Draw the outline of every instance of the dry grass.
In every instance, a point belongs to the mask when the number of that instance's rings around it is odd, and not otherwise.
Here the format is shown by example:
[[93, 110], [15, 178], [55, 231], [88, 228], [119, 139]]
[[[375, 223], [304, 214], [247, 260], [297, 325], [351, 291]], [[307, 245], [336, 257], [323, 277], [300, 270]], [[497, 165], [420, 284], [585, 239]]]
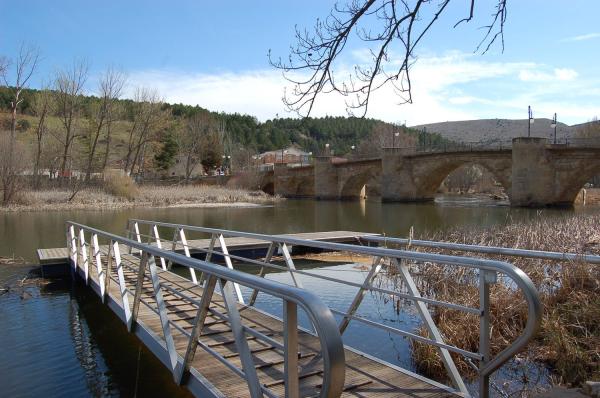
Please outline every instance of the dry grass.
[[0, 207], [0, 209], [12, 211], [25, 210], [50, 210], [89, 209], [111, 209], [133, 207], [167, 207], [172, 206], [201, 207], [211, 204], [219, 205], [224, 204], [270, 204], [279, 199], [264, 193], [240, 189], [215, 186], [138, 186], [134, 184], [125, 188], [114, 187], [114, 180], [104, 183], [104, 188], [85, 188], [78, 192], [74, 199], [70, 203], [68, 200], [72, 193], [69, 189], [55, 189], [35, 191], [23, 191], [18, 198], [18, 202], [8, 207]]
[[[497, 256], [484, 256], [512, 263], [525, 271], [539, 290], [544, 307], [541, 331], [524, 359], [548, 365], [552, 368], [554, 383], [578, 386], [587, 380], [600, 378], [600, 265], [580, 262], [557, 262]], [[581, 215], [549, 219], [540, 218], [530, 223], [513, 224], [478, 230], [458, 230], [420, 237], [425, 239], [484, 245], [577, 253], [600, 254], [600, 215]], [[476, 272], [467, 269], [429, 264], [412, 265], [423, 294], [441, 300], [477, 307], [479, 303]], [[501, 283], [493, 284], [491, 290], [491, 323], [492, 327], [491, 346], [492, 355], [499, 352], [513, 341], [523, 331], [527, 318], [526, 306], [522, 295], [512, 288], [509, 282], [501, 279]], [[479, 317], [436, 306], [432, 315], [442, 334], [449, 343], [468, 350], [477, 351], [479, 343]], [[446, 374], [436, 349], [429, 346], [413, 342], [413, 355], [419, 370], [434, 378], [445, 379]], [[465, 374], [475, 376], [472, 367], [461, 357], [453, 355], [459, 367]], [[468, 255], [463, 252], [445, 252], [447, 254]], [[392, 274], [391, 279], [401, 287], [401, 283]], [[413, 248], [420, 251], [441, 252], [429, 249]], [[419, 334], [427, 336], [427, 331], [423, 328]]]
[[204, 185], [186, 185], [182, 186], [162, 187], [164, 186], [144, 186], [140, 187], [139, 195], [135, 200], [142, 203], [150, 203], [155, 206], [174, 205], [201, 203], [230, 203], [243, 202], [264, 204], [273, 203], [275, 198], [263, 192], [257, 191], [250, 191], [243, 189]]

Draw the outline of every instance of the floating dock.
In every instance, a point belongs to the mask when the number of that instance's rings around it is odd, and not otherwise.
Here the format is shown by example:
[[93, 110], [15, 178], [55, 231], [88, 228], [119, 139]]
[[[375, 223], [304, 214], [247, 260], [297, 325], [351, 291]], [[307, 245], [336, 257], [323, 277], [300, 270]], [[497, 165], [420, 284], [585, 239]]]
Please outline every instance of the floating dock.
[[[479, 363], [477, 381], [480, 398], [490, 397], [490, 376], [519, 352], [536, 333], [541, 322], [542, 306], [533, 282], [512, 264], [498, 261], [369, 246], [369, 241], [379, 239], [370, 234], [341, 231], [286, 235], [270, 235], [133, 219], [128, 224], [128, 238], [74, 222], [67, 222], [66, 232], [68, 248], [38, 250], [43, 268], [62, 263], [74, 278], [82, 279], [172, 373], [175, 383], [187, 387], [196, 397], [323, 397], [469, 397], [470, 393], [451, 352]], [[442, 384], [344, 345], [343, 335], [351, 322], [428, 345], [438, 352], [450, 384]], [[491, 357], [489, 340], [491, 333], [490, 286], [499, 282], [498, 273], [510, 279], [522, 293], [527, 306], [527, 321], [520, 335], [499, 353]], [[426, 267], [432, 263], [477, 269], [480, 277], [473, 280], [479, 291], [479, 306], [470, 306], [423, 296], [413, 276], [422, 272], [422, 268], [411, 268], [411, 264]], [[296, 254], [311, 251], [337, 251], [371, 257], [372, 265], [364, 270], [364, 281], [356, 282], [295, 267], [292, 249]], [[430, 306], [446, 307], [479, 317], [479, 345], [475, 351], [446, 342], [431, 314]], [[363, 297], [369, 292], [409, 301], [430, 336], [417, 335], [414, 326], [399, 323], [389, 324], [359, 312]], [[327, 280], [332, 291], [343, 286], [357, 288], [346, 309], [328, 307], [310, 286], [307, 277]], [[402, 280], [406, 290], [382, 286], [375, 281], [384, 268]], [[286, 284], [265, 278], [269, 268], [289, 273], [292, 283]], [[258, 275], [243, 272], [233, 267], [233, 261], [260, 268]], [[170, 271], [173, 265], [186, 267], [190, 273], [190, 280]], [[254, 305], [267, 295], [268, 314]], [[240, 256], [260, 252], [262, 258]], [[187, 240], [208, 235], [210, 239]], [[160, 232], [173, 239], [160, 239]]]
[[[227, 283], [229, 290], [221, 285], [221, 292], [230, 291], [232, 295], [229, 300], [215, 290], [215, 278], [204, 272], [204, 287], [157, 265], [159, 259], [168, 259], [174, 252], [147, 245], [166, 257], [142, 255], [135, 246], [129, 255], [130, 247], [111, 240], [108, 245], [99, 245], [97, 234], [91, 236], [88, 242], [70, 252], [67, 248], [37, 250], [40, 257], [47, 265], [67, 260], [72, 271], [100, 296], [109, 307], [174, 374], [182, 374], [184, 358], [188, 358], [186, 377], [176, 378], [197, 397], [233, 397], [237, 398], [261, 396], [284, 397], [444, 397], [457, 396], [446, 387], [347, 347], [343, 347], [343, 375], [334, 378], [344, 380], [333, 395], [324, 390], [325, 385], [335, 384], [328, 366], [337, 361], [325, 357], [322, 337], [296, 326], [297, 317], [291, 330], [283, 320], [249, 305], [233, 300], [233, 283]], [[298, 239], [308, 237], [328, 242], [355, 242], [359, 234], [347, 230], [317, 233], [288, 235], [284, 237]], [[230, 250], [243, 250], [263, 248], [263, 241], [237, 237], [225, 240]], [[203, 352], [189, 356], [191, 336], [198, 336], [193, 352], [201, 347], [214, 355]], [[252, 391], [246, 378], [253, 374], [259, 385], [257, 391]], [[289, 353], [290, 335], [295, 335], [293, 354]], [[209, 241], [193, 241], [194, 245], [210, 245]], [[201, 322], [201, 305], [208, 303]], [[248, 371], [247, 358], [251, 358], [253, 371]], [[289, 321], [288, 307], [285, 303], [284, 318]], [[257, 277], [231, 270], [248, 278]], [[290, 360], [296, 369], [290, 371]], [[246, 336], [240, 340], [239, 330]], [[290, 372], [297, 378], [289, 380]], [[139, 264], [145, 264], [141, 273]], [[197, 323], [203, 325], [197, 330]]]

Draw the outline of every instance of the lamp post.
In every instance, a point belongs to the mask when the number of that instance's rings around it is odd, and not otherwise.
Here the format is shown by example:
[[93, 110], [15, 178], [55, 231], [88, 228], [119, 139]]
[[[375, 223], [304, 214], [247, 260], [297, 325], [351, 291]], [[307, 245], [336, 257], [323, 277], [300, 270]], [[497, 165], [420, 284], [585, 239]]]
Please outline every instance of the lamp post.
[[395, 139], [400, 136], [398, 135], [400, 134], [397, 130], [393, 135], [393, 143], [392, 147], [395, 148]]
[[328, 143], [325, 144], [326, 151], [326, 155], [329, 155], [330, 153], [330, 149], [329, 151], [330, 144]]
[[531, 106], [528, 106], [528, 137], [530, 137], [530, 134], [531, 126], [534, 122], [533, 114], [532, 113]]
[[557, 144], [557, 115], [555, 112], [554, 115], [553, 119], [551, 123], [551, 128], [555, 129], [554, 130], [554, 144]]
[[288, 150], [284, 150], [282, 147], [281, 152], [281, 163], [284, 163], [284, 155], [288, 153]]

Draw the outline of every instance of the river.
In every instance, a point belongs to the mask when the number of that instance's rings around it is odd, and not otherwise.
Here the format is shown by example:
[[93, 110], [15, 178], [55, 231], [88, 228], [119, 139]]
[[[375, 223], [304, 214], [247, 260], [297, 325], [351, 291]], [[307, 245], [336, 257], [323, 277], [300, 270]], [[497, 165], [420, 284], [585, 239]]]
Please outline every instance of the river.
[[[38, 396], [57, 397], [116, 396], [181, 396], [187, 396], [187, 392], [171, 383], [171, 375], [129, 334], [112, 313], [101, 305], [93, 294], [67, 281], [53, 281], [48, 284], [19, 285], [0, 297], [0, 396]], [[346, 230], [382, 233], [392, 236], [405, 236], [412, 225], [416, 234], [464, 226], [488, 226], [540, 217], [560, 217], [576, 212], [600, 212], [600, 208], [550, 209], [539, 210], [510, 208], [492, 201], [470, 198], [443, 197], [434, 203], [414, 204], [382, 204], [378, 202], [323, 202], [308, 200], [288, 200], [272, 206], [245, 208], [139, 208], [104, 211], [57, 211], [0, 213], [0, 257], [18, 256], [35, 263], [35, 248], [65, 246], [64, 221], [72, 220], [123, 235], [128, 218], [138, 218], [264, 233], [289, 233], [332, 230]], [[355, 326], [350, 328], [345, 336], [345, 343], [407, 368], [413, 368], [406, 340], [397, 337], [368, 335], [362, 328]], [[383, 304], [375, 295], [367, 299], [361, 308], [365, 316], [373, 316], [384, 322], [413, 322], [414, 318]], [[331, 292], [321, 285], [322, 299], [334, 308], [345, 309], [354, 292]], [[25, 276], [26, 270], [19, 266], [0, 266], [0, 287]], [[312, 270], [318, 273], [334, 272], [349, 278], [361, 278], [360, 273], [351, 265], [339, 264]], [[257, 303], [266, 310], [280, 311], [268, 302]], [[286, 281], [286, 274], [269, 274], [269, 278]]]

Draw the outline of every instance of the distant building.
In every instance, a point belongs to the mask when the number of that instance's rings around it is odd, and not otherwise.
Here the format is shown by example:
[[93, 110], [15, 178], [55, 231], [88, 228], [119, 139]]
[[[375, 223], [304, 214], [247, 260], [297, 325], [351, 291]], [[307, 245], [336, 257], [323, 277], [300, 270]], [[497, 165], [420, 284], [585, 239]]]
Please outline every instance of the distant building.
[[284, 163], [294, 165], [301, 165], [305, 164], [307, 165], [311, 163], [312, 154], [308, 152], [305, 152], [300, 148], [296, 146], [289, 146], [291, 147], [265, 152], [258, 155], [258, 163], [261, 165], [272, 165], [276, 163]]

